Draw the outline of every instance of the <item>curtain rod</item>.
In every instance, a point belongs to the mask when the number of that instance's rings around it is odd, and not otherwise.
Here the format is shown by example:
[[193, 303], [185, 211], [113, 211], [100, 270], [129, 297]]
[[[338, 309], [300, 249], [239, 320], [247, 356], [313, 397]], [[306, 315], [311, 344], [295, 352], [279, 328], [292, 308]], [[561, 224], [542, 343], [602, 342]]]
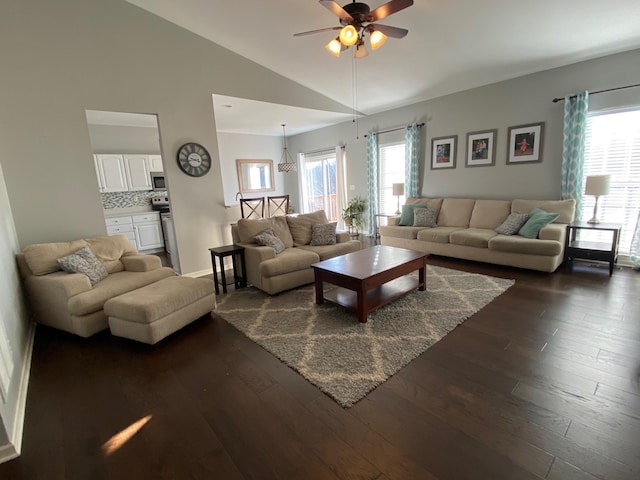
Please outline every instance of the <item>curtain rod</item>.
[[324, 153], [335, 152], [335, 149], [338, 147], [344, 150], [346, 148], [346, 144], [344, 145], [339, 145], [336, 147], [330, 147], [318, 150], [306, 152], [300, 152], [305, 155], [318, 154]]
[[[405, 126], [401, 127], [399, 127], [381, 131], [379, 132], [375, 132], [376, 134], [380, 134], [387, 133], [404, 129], [407, 127]], [[420, 127], [424, 126], [424, 122], [422, 123], [417, 124], [418, 127]], [[367, 137], [367, 133], [363, 136], [366, 138]]]
[[[601, 90], [599, 91], [589, 92], [589, 95], [594, 95], [596, 94], [625, 89], [629, 88], [640, 87], [640, 84], [633, 84], [635, 85], [631, 85]], [[555, 103], [566, 100], [563, 98], [557, 97], [552, 100], [553, 103]], [[570, 98], [576, 98], [576, 95], [571, 95]]]

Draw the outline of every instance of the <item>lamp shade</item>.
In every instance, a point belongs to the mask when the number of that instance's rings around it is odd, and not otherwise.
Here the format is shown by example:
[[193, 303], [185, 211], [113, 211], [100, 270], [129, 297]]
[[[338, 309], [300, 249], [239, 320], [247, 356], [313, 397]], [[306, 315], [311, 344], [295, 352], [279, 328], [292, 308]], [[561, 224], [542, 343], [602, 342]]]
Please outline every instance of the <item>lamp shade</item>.
[[587, 176], [585, 190], [585, 194], [590, 195], [598, 196], [602, 195], [606, 195], [609, 193], [610, 181], [610, 177], [609, 173], [604, 175], [595, 175]]
[[400, 196], [404, 195], [404, 183], [393, 183], [392, 186], [392, 195], [396, 196]]

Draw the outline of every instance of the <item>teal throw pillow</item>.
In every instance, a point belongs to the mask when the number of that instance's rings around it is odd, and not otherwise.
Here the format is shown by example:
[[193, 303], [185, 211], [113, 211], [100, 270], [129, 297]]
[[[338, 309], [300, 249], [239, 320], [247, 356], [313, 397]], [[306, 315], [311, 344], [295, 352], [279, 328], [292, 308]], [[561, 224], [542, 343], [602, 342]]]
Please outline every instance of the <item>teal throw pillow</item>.
[[410, 204], [406, 204], [402, 206], [402, 210], [399, 222], [399, 226], [414, 226], [414, 208], [419, 207], [425, 207], [423, 206]]
[[529, 214], [529, 218], [528, 219], [518, 232], [518, 234], [524, 237], [534, 239], [538, 237], [539, 232], [543, 227], [552, 222], [559, 217], [559, 214], [547, 212], [537, 208], [533, 208]]

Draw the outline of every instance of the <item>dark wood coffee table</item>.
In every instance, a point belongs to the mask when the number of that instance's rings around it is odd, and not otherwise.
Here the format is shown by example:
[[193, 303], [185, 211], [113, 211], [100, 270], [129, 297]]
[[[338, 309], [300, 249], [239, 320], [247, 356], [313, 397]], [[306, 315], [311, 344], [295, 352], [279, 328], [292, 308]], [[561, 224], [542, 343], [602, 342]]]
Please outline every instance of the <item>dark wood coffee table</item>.
[[[400, 248], [379, 245], [373, 247], [329, 259], [313, 264], [315, 283], [316, 303], [321, 304], [328, 300], [356, 313], [359, 322], [366, 322], [369, 313], [387, 304], [416, 289], [426, 291], [426, 267], [427, 253]], [[323, 292], [323, 281], [336, 286]], [[416, 270], [420, 273], [418, 279], [407, 275]]]

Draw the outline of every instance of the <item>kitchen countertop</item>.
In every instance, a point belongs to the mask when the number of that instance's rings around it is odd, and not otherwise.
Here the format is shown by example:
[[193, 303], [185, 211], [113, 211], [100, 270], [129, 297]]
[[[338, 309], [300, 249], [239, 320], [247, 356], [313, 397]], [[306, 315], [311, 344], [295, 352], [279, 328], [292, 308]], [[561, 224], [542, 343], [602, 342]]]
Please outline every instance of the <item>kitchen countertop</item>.
[[121, 216], [133, 215], [149, 213], [156, 213], [152, 209], [150, 205], [147, 207], [138, 207], [140, 206], [132, 207], [119, 208], [107, 209], [103, 209], [103, 213], [105, 218]]

